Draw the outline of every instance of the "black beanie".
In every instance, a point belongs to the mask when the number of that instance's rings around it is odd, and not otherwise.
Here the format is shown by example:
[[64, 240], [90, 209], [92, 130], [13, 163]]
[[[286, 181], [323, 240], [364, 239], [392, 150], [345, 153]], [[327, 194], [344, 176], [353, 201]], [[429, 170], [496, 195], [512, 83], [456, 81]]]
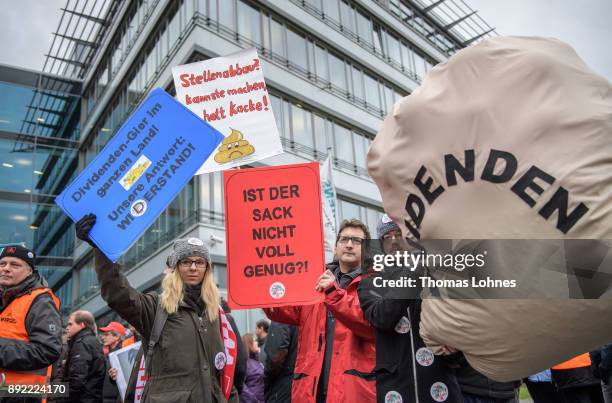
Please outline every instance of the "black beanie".
[[32, 251], [20, 245], [11, 245], [0, 248], [0, 259], [4, 257], [15, 257], [21, 259], [27, 263], [34, 271], [35, 267], [35, 253]]

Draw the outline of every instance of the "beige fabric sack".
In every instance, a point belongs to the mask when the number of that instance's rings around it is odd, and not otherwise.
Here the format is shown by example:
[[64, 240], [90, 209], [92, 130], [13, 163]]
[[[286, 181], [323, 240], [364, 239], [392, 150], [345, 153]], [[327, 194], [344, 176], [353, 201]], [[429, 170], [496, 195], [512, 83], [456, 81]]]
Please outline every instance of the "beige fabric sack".
[[[569, 46], [555, 39], [524, 37], [496, 37], [459, 52], [448, 61], [435, 67], [415, 92], [399, 101], [385, 121], [368, 154], [368, 168], [382, 195], [385, 210], [409, 237], [424, 239], [499, 239], [612, 238], [612, 86], [607, 80], [591, 71]], [[433, 352], [441, 352], [441, 345], [460, 349], [474, 368], [492, 379], [506, 381], [522, 378], [612, 341], [612, 296], [609, 289], [606, 298], [595, 300], [488, 300], [426, 299], [423, 305], [421, 335]], [[612, 266], [601, 269], [612, 275]]]

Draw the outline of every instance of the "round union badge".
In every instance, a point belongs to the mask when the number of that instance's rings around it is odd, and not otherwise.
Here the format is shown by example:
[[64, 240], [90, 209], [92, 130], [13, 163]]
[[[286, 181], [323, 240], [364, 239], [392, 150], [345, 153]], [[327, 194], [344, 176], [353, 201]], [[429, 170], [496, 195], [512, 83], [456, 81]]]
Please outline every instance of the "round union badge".
[[285, 287], [282, 283], [278, 282], [274, 282], [270, 287], [269, 292], [272, 297], [276, 299], [279, 299], [283, 297], [285, 293]]
[[424, 347], [418, 349], [415, 356], [418, 363], [422, 366], [431, 366], [434, 361], [434, 355], [432, 351]]
[[431, 397], [437, 402], [443, 402], [447, 400], [449, 393], [448, 387], [442, 382], [436, 382], [431, 386], [430, 391]]
[[224, 352], [220, 352], [216, 354], [214, 362], [215, 362], [215, 367], [217, 370], [221, 370], [225, 367], [226, 363], [226, 356]]
[[409, 319], [405, 316], [403, 316], [398, 322], [395, 327], [395, 331], [400, 334], [405, 334], [409, 332], [411, 327]]
[[390, 391], [385, 394], [385, 403], [402, 403], [403, 401], [402, 397], [400, 393], [396, 391]]
[[140, 199], [135, 201], [134, 202], [130, 208], [130, 214], [134, 217], [139, 217], [143, 215], [146, 212], [147, 208], [147, 204], [145, 200]]
[[204, 243], [201, 239], [194, 237], [192, 237], [187, 240], [187, 242], [190, 244], [196, 246], [203, 246], [204, 244]]

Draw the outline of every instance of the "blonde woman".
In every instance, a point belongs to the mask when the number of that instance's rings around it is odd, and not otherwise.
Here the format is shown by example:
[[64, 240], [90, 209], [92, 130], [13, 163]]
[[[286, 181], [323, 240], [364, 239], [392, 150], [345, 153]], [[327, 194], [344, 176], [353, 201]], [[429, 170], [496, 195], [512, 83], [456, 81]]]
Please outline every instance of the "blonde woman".
[[102, 297], [110, 307], [142, 334], [144, 347], [149, 342], [158, 301], [168, 316], [148, 366], [149, 378], [143, 391], [142, 403], [171, 402], [238, 402], [238, 396], [233, 384], [233, 371], [235, 363], [235, 342], [223, 337], [229, 326], [219, 306], [219, 292], [214, 282], [212, 267], [208, 250], [199, 238], [180, 239], [175, 242], [171, 253], [167, 260], [170, 271], [162, 279], [162, 293], [142, 293], [132, 288], [121, 271], [119, 264], [113, 264], [93, 244], [89, 238], [89, 233], [96, 220], [95, 214], [88, 214], [76, 223], [77, 237], [91, 244], [94, 248], [95, 267], [100, 284]]

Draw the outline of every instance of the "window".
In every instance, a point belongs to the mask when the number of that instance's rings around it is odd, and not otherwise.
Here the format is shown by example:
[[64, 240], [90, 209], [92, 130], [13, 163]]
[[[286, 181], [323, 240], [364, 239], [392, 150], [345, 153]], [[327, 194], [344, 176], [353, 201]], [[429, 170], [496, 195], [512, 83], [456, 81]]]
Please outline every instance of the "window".
[[[234, 30], [234, 17], [235, 13], [234, 8], [235, 8], [234, 1], [236, 0], [219, 0], [220, 3], [218, 7], [219, 17], [219, 23], [225, 27], [229, 28], [230, 30]], [[218, 0], [215, 0], [210, 0], [212, 3]]]
[[321, 117], [313, 113], [313, 128], [315, 139], [315, 148], [320, 151], [327, 153], [327, 149], [328, 145], [327, 140], [328, 136], [327, 135], [327, 121]]
[[169, 41], [170, 47], [174, 45], [174, 44], [178, 39], [180, 34], [179, 15], [180, 14], [176, 13], [175, 14], [169, 24]]
[[[321, 0], [304, 0], [308, 3], [313, 7], [318, 10], [321, 10]], [[326, 0], [324, 0], [324, 2], [329, 2]]]
[[290, 112], [291, 114], [290, 108], [291, 106], [289, 102], [283, 101], [282, 109], [283, 123], [284, 131], [280, 134], [287, 139], [290, 139], [291, 133]]
[[271, 105], [275, 119], [277, 127], [280, 133], [282, 134], [284, 129], [283, 130], [282, 113], [282, 103], [281, 99], [275, 96], [270, 94]]
[[323, 13], [325, 18], [328, 18], [336, 22], [340, 22], [340, 17], [338, 1], [336, 0], [327, 0], [323, 1]]
[[281, 57], [286, 59], [286, 56], [283, 27], [280, 23], [273, 19], [271, 21], [271, 48], [272, 52]]
[[353, 86], [353, 96], [361, 100], [365, 100], [364, 87], [363, 88], [364, 83], [363, 74], [360, 70], [356, 69], [354, 66], [350, 69], [352, 70]]
[[351, 33], [355, 33], [356, 31], [355, 26], [354, 11], [349, 4], [344, 1], [340, 2], [341, 17], [341, 21], [342, 29], [347, 31]]
[[238, 33], [256, 44], [260, 45], [262, 44], [261, 35], [261, 26], [259, 10], [252, 7], [240, 1], [238, 3]]
[[353, 149], [352, 142], [352, 138], [350, 130], [338, 124], [334, 124], [334, 141], [335, 145], [334, 149], [336, 158], [354, 164]]
[[364, 74], [365, 93], [366, 97], [366, 102], [372, 106], [376, 109], [380, 110], [381, 106], [378, 87], [379, 87], [378, 82], [373, 78], [367, 74]]
[[415, 62], [415, 72], [421, 79], [425, 76], [427, 71], [425, 59], [419, 54], [415, 52], [413, 54]]
[[306, 42], [305, 38], [289, 29], [287, 29], [288, 56], [288, 60], [292, 63], [300, 67], [305, 71], [308, 71], [308, 65], [306, 47]]
[[394, 91], [390, 88], [384, 85], [383, 90], [384, 90], [385, 110], [388, 114], [392, 111], [393, 106], [395, 102], [395, 96]]
[[330, 82], [329, 75], [329, 70], [328, 55], [326, 50], [316, 45], [315, 50], [316, 75], [316, 76], [326, 81]]
[[363, 136], [353, 132], [353, 138], [355, 146], [355, 164], [359, 167], [364, 168], [362, 169], [367, 169], [366, 162], [366, 158], [367, 152], [369, 145], [368, 139]]
[[331, 79], [331, 83], [345, 91], [347, 90], [346, 79], [346, 75], [345, 68], [343, 60], [330, 53], [329, 54], [329, 63]]
[[79, 289], [78, 294], [80, 299], [84, 299], [98, 290], [98, 283], [92, 260], [90, 260], [87, 264], [79, 269], [78, 275], [79, 277]]
[[361, 207], [355, 204], [348, 202], [344, 200], [339, 200], [340, 212], [342, 220], [349, 220], [354, 218], [361, 219]]
[[311, 113], [295, 105], [292, 105], [292, 123], [293, 141], [299, 144], [314, 148], [314, 143], [312, 133]]
[[384, 55], [385, 53], [383, 47], [382, 32], [380, 26], [377, 25], [379, 24], [375, 24], [373, 30], [373, 37], [375, 54], [376, 53], [380, 55]]
[[391, 60], [401, 66], [402, 62], [400, 47], [400, 43], [398, 39], [388, 33], [386, 33], [387, 42], [388, 56]]
[[372, 46], [372, 35], [373, 27], [372, 23], [370, 19], [359, 12], [356, 13], [357, 26], [357, 30], [358, 36], [360, 41], [364, 42]]
[[401, 45], [402, 51], [402, 62], [404, 69], [410, 72], [414, 72], [414, 65], [412, 57], [412, 51], [406, 44], [402, 43]]

